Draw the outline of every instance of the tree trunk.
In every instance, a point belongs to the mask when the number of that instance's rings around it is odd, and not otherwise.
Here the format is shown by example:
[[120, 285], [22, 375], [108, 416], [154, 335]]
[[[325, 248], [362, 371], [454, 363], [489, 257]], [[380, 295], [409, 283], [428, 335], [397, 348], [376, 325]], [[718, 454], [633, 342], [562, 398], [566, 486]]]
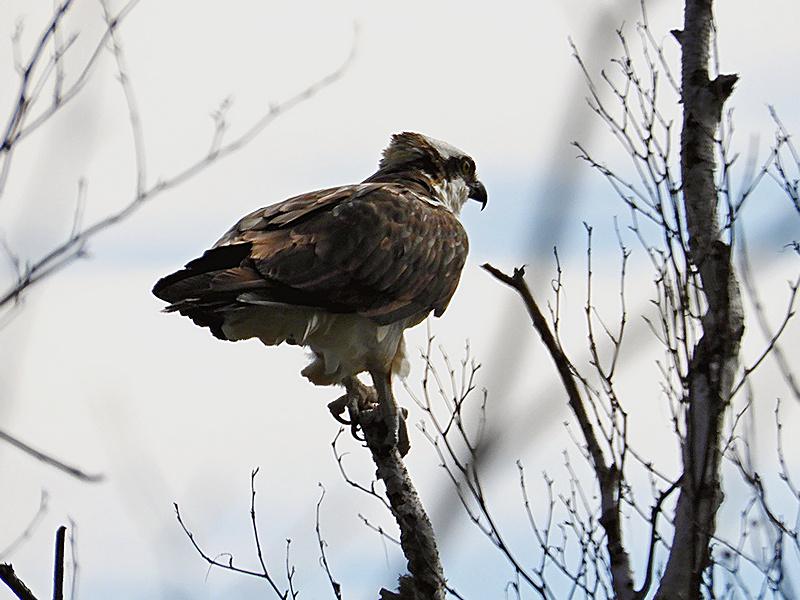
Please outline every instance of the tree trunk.
[[722, 418], [729, 402], [743, 328], [743, 314], [738, 285], [731, 266], [731, 247], [723, 241], [717, 212], [718, 198], [715, 180], [715, 142], [724, 103], [730, 94], [737, 79], [737, 75], [721, 75], [710, 81], [708, 68], [712, 12], [712, 0], [686, 0], [683, 31], [673, 32], [682, 46], [682, 77], [683, 125], [681, 137], [681, 169], [683, 198], [689, 239], [689, 264], [698, 272], [707, 307], [702, 322], [702, 336], [694, 348], [687, 375], [685, 437], [682, 441], [683, 469], [674, 522], [674, 535], [667, 565], [656, 596], [657, 600], [692, 600], [700, 598], [703, 574], [710, 563], [710, 543], [715, 527], [715, 516], [721, 502], [720, 472]]

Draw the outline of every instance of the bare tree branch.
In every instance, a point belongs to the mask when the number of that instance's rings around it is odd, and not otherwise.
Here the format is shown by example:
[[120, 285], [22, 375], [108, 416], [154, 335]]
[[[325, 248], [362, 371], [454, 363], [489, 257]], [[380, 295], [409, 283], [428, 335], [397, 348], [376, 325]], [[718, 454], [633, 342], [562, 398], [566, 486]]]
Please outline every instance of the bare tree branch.
[[348, 454], [339, 452], [336, 445], [345, 428], [340, 428], [331, 445], [338, 466], [341, 474], [346, 483], [370, 496], [375, 498], [382, 503], [385, 508], [391, 512], [391, 507], [387, 501], [375, 488], [375, 481], [371, 482], [369, 486], [362, 484], [351, 478], [344, 466], [344, 457]]
[[53, 600], [63, 600], [64, 580], [64, 558], [65, 550], [66, 526], [61, 526], [57, 529], [55, 548], [54, 586]]
[[[795, 314], [794, 306], [798, 295], [798, 288], [800, 288], [800, 277], [790, 286], [790, 291], [786, 313], [776, 331], [770, 335], [766, 346], [757, 359], [750, 365], [744, 368], [741, 377], [731, 390], [731, 396], [735, 395], [742, 387], [746, 383], [747, 379], [768, 357], [772, 356], [778, 364], [780, 370], [790, 389], [796, 398], [800, 399], [800, 391], [788, 366], [778, 343]], [[756, 301], [754, 311], [759, 314], [758, 319], [765, 335], [769, 335], [769, 329], [757, 298], [756, 293], [751, 284], [746, 282], [745, 286], [752, 299]], [[747, 277], [743, 277], [743, 281], [747, 281]]]
[[205, 553], [195, 539], [193, 533], [188, 529], [183, 520], [177, 503], [174, 504], [177, 520], [197, 552], [211, 567], [218, 567], [241, 574], [260, 578], [266, 580], [275, 595], [282, 600], [293, 599], [297, 597], [297, 593], [294, 589], [293, 584], [294, 569], [289, 562], [289, 540], [287, 540], [286, 561], [286, 567], [287, 589], [282, 589], [270, 574], [267, 567], [262, 554], [256, 518], [255, 499], [255, 477], [258, 473], [258, 469], [251, 471], [251, 502], [250, 511], [252, 527], [259, 563], [261, 567], [260, 572], [235, 566], [233, 555], [228, 553], [221, 554], [216, 556], [228, 556], [227, 562], [223, 562]]
[[481, 266], [497, 279], [515, 290], [520, 296], [536, 329], [557, 369], [568, 398], [568, 403], [579, 424], [597, 479], [601, 494], [600, 523], [606, 532], [607, 538], [607, 548], [610, 559], [612, 579], [615, 597], [622, 600], [633, 598], [634, 587], [629, 555], [623, 544], [619, 510], [621, 473], [616, 463], [608, 465], [585, 407], [583, 399], [578, 388], [572, 365], [556, 340], [524, 279], [524, 268], [516, 268], [513, 275], [509, 276], [488, 263]]
[[13, 554], [15, 550], [31, 537], [33, 533], [40, 523], [47, 512], [49, 495], [45, 490], [42, 490], [40, 498], [40, 504], [35, 514], [30, 520], [28, 524], [22, 532], [5, 548], [0, 553], [0, 561]]
[[[64, 561], [66, 530], [66, 526], [60, 526], [56, 532], [54, 567], [53, 590], [53, 600], [63, 600], [64, 574]], [[14, 594], [20, 600], [36, 600], [36, 597], [20, 578], [15, 573], [11, 564], [0, 564], [0, 578]]]
[[103, 481], [105, 475], [99, 474], [89, 474], [75, 467], [69, 465], [53, 457], [33, 448], [15, 437], [0, 429], [0, 439], [8, 443], [39, 461], [54, 467], [76, 478], [86, 482], [95, 483]]
[[[138, 0], [130, 0], [116, 15], [97, 42], [91, 55], [85, 62], [75, 81], [65, 88], [63, 84], [63, 58], [72, 46], [77, 36], [72, 36], [62, 44], [56, 42], [56, 49], [52, 57], [43, 65], [44, 50], [51, 39], [57, 38], [60, 24], [73, 4], [73, 0], [66, 0], [57, 6], [50, 21], [41, 34], [30, 56], [24, 65], [18, 55], [16, 60], [20, 74], [20, 83], [17, 94], [17, 103], [13, 110], [0, 145], [0, 198], [5, 190], [14, 150], [17, 144], [47, 122], [57, 112], [77, 96], [83, 88], [91, 75], [106, 44], [114, 31], [138, 3]], [[37, 105], [45, 84], [55, 72], [54, 96], [50, 103], [41, 109], [38, 115], [32, 116], [32, 111]], [[13, 46], [18, 53], [19, 30]], [[35, 79], [38, 69], [42, 70]]]
[[342, 600], [341, 588], [341, 584], [336, 581], [333, 576], [329, 566], [325, 550], [327, 544], [322, 537], [320, 522], [320, 508], [325, 495], [325, 488], [320, 484], [321, 491], [319, 500], [316, 505], [315, 516], [315, 529], [320, 550], [320, 561], [327, 576], [330, 584], [337, 600]]
[[[124, 208], [82, 228], [75, 228], [67, 239], [43, 257], [22, 269], [15, 283], [0, 293], [0, 310], [19, 302], [28, 289], [78, 258], [85, 256], [86, 245], [94, 236], [125, 219], [154, 197], [189, 180], [222, 158], [230, 155], [245, 146], [281, 115], [307, 100], [342, 77], [355, 58], [357, 45], [356, 35], [349, 55], [338, 68], [281, 103], [273, 104], [265, 114], [240, 136], [223, 144], [219, 124], [215, 130], [215, 141], [207, 154], [170, 177], [149, 185], [146, 175], [146, 154], [140, 120], [123, 51], [116, 33], [117, 27], [139, 0], [133, 0], [115, 15], [109, 13], [105, 4], [106, 31], [87, 67], [76, 84], [61, 96], [62, 104], [77, 93], [88, 75], [99, 51], [110, 38], [113, 42], [113, 49], [119, 72], [119, 77], [125, 96], [132, 128], [137, 165], [136, 188], [130, 201]], [[11, 150], [20, 138], [19, 128], [24, 119], [24, 115], [13, 118], [0, 153], [6, 152], [5, 161], [9, 160]], [[36, 52], [28, 64], [34, 66], [42, 54]], [[24, 113], [29, 100], [21, 100], [18, 110]], [[48, 28], [39, 45], [45, 44], [50, 35]], [[25, 82], [20, 97], [24, 99], [27, 88]], [[49, 118], [57, 108], [46, 114]], [[2, 179], [0, 179], [0, 194], [2, 194]], [[40, 118], [35, 124], [43, 122]]]
[[27, 586], [18, 578], [10, 564], [0, 564], [0, 578], [19, 599], [20, 600], [37, 600], [36, 598]]

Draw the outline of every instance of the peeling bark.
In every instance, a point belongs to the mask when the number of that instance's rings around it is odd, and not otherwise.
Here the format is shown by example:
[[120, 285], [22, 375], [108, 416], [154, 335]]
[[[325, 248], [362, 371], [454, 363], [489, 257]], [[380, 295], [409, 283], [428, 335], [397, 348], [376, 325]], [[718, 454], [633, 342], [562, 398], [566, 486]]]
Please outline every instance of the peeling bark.
[[684, 114], [681, 138], [681, 168], [683, 196], [689, 240], [689, 261], [699, 272], [707, 309], [702, 321], [702, 336], [694, 348], [687, 375], [685, 438], [682, 442], [683, 470], [674, 521], [674, 535], [666, 568], [655, 597], [659, 600], [693, 600], [700, 597], [703, 573], [710, 563], [709, 544], [715, 529], [715, 517], [722, 500], [720, 481], [721, 438], [722, 418], [729, 403], [743, 329], [743, 314], [738, 285], [731, 264], [731, 248], [723, 240], [717, 211], [718, 201], [715, 179], [715, 142], [723, 107], [737, 79], [737, 75], [721, 75], [711, 81], [708, 71], [712, 9], [712, 0], [686, 0], [683, 32], [674, 32], [682, 47], [682, 97]]
[[[381, 403], [378, 408], [360, 413], [359, 422], [377, 469], [376, 477], [384, 482], [387, 497], [400, 530], [401, 548], [408, 562], [409, 576], [401, 576], [399, 592], [381, 591], [380, 599], [409, 600], [445, 600], [445, 581], [432, 525], [421, 502], [402, 459], [398, 435], [398, 412], [391, 390], [391, 383], [376, 377], [374, 381]], [[392, 406], [387, 419], [388, 401]]]

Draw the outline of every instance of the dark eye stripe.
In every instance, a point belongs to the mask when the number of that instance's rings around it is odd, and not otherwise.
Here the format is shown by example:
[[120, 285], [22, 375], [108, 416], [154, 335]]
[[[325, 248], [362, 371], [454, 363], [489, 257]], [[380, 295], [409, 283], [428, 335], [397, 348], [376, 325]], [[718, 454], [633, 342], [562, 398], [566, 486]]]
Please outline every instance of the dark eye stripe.
[[446, 164], [446, 169], [449, 176], [465, 176], [463, 175], [471, 176], [474, 174], [475, 168], [474, 163], [471, 158], [464, 156], [459, 157], [453, 157], [448, 160]]

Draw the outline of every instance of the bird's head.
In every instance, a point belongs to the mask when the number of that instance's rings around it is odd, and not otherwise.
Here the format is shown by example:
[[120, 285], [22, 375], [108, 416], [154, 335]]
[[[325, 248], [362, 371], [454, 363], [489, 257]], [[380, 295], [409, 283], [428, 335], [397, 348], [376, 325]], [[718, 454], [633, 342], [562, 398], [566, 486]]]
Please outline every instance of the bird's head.
[[371, 180], [378, 177], [393, 176], [415, 180], [430, 188], [434, 196], [434, 201], [442, 204], [455, 214], [459, 213], [464, 203], [471, 198], [481, 203], [483, 210], [488, 199], [485, 187], [477, 178], [475, 163], [471, 157], [450, 144], [418, 133], [405, 132], [393, 135], [389, 146], [384, 150], [378, 171]]

